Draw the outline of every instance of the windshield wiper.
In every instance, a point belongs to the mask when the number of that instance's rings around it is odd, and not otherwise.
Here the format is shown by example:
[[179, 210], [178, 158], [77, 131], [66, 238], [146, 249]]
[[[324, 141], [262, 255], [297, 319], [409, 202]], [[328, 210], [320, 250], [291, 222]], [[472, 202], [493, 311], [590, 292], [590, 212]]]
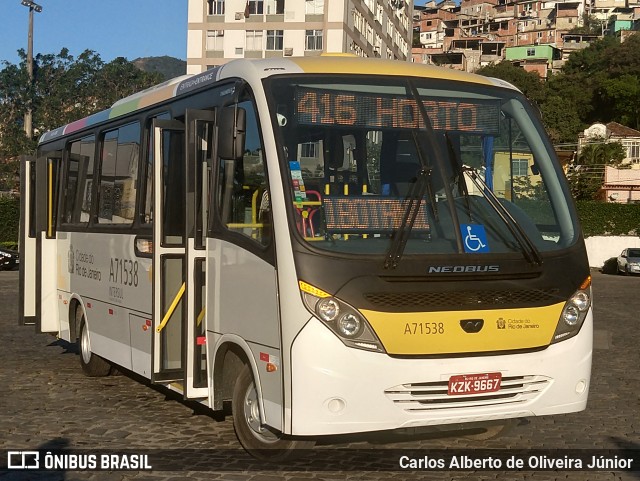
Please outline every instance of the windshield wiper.
[[[421, 170], [416, 181], [407, 198], [408, 204], [401, 224], [398, 228], [389, 250], [385, 258], [384, 268], [395, 268], [400, 261], [424, 196], [426, 188], [428, 189], [430, 206], [435, 224], [439, 222], [438, 211], [431, 181], [432, 168], [428, 165], [423, 144], [424, 139], [418, 136], [417, 131], [413, 129], [412, 134], [420, 162]], [[416, 100], [418, 110], [424, 126], [424, 132], [433, 151], [435, 160], [440, 170], [444, 172], [443, 155], [438, 145], [433, 127], [414, 82], [408, 81], [409, 90]], [[454, 203], [449, 203], [450, 214], [455, 223], [459, 225], [456, 209]], [[461, 232], [456, 231], [456, 242], [459, 251], [463, 251]], [[445, 182], [444, 188], [447, 198], [451, 199], [452, 195], [449, 185]], [[418, 207], [414, 207], [415, 201], [418, 201]]]
[[473, 223], [472, 212], [469, 193], [465, 178], [465, 173], [468, 172], [471, 179], [482, 193], [489, 204], [508, 228], [520, 246], [521, 250], [529, 262], [534, 265], [542, 265], [542, 259], [538, 250], [521, 227], [493, 192], [479, 175], [477, 171], [473, 168], [463, 165], [454, 147], [448, 132], [445, 135], [449, 152], [450, 161], [458, 177], [458, 190], [463, 194], [465, 201], [465, 205], [469, 221]]
[[498, 198], [479, 175], [476, 169], [468, 166], [461, 166], [462, 173], [467, 173], [474, 184], [483, 195], [487, 202], [499, 216], [520, 246], [523, 254], [529, 263], [536, 266], [541, 266], [543, 262], [542, 256], [537, 248], [533, 243], [524, 230], [517, 222]]
[[433, 203], [435, 200], [435, 195], [431, 186], [431, 169], [427, 167], [422, 167], [405, 200], [407, 204], [401, 223], [396, 230], [390, 247], [385, 257], [384, 268], [396, 268], [402, 257], [407, 242], [420, 209], [425, 193], [429, 191], [430, 202], [432, 207], [432, 211], [437, 212]]
[[449, 158], [454, 170], [457, 175], [457, 183], [458, 191], [464, 196], [467, 213], [470, 221], [473, 222], [470, 201], [470, 197], [465, 178], [465, 174], [462, 163], [459, 158], [456, 150], [453, 145], [448, 131], [445, 132], [445, 136], [449, 153]]

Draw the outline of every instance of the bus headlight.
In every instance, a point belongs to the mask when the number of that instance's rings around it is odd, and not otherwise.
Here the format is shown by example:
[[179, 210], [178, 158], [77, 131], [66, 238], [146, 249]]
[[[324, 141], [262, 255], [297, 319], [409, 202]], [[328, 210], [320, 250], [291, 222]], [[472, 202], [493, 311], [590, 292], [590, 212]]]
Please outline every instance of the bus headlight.
[[356, 309], [345, 302], [300, 280], [299, 285], [305, 305], [310, 312], [318, 318], [346, 345], [353, 348], [376, 352], [385, 352], [383, 346], [363, 315]]
[[340, 308], [338, 302], [333, 298], [329, 297], [320, 300], [316, 305], [316, 311], [321, 320], [327, 322], [331, 322], [335, 320], [340, 312]]
[[562, 311], [556, 330], [552, 339], [552, 344], [575, 336], [579, 331], [583, 323], [591, 304], [591, 277], [589, 276], [582, 284], [566, 303]]
[[352, 338], [356, 337], [360, 332], [362, 328], [362, 323], [358, 317], [350, 313], [346, 313], [338, 319], [337, 325], [339, 332], [345, 337]]
[[570, 306], [565, 307], [562, 314], [562, 317], [565, 323], [570, 326], [574, 326], [578, 323], [579, 319], [579, 315], [580, 313], [578, 309], [572, 305], [568, 305]]
[[585, 312], [589, 308], [590, 304], [590, 295], [583, 291], [578, 291], [572, 297], [570, 301], [580, 312]]

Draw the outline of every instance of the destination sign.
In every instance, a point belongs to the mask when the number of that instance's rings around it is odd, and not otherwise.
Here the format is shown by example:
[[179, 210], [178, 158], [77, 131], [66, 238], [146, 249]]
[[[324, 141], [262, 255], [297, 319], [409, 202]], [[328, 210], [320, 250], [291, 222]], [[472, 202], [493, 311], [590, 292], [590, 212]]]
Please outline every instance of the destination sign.
[[[324, 208], [326, 227], [327, 232], [354, 233], [369, 233], [392, 232], [398, 229], [402, 222], [407, 208], [407, 201], [403, 199], [369, 196], [353, 196], [351, 197], [325, 197], [322, 201]], [[412, 231], [430, 231], [426, 209], [427, 205], [426, 201], [422, 199]]]
[[[298, 87], [295, 96], [295, 117], [299, 124], [348, 126], [384, 129], [390, 128], [399, 129], [417, 129], [426, 128], [420, 114], [417, 101], [413, 98], [356, 92], [346, 93], [335, 90]], [[499, 132], [500, 107], [497, 101], [444, 99], [440, 97], [420, 97], [432, 126], [436, 130], [467, 132], [496, 136]]]

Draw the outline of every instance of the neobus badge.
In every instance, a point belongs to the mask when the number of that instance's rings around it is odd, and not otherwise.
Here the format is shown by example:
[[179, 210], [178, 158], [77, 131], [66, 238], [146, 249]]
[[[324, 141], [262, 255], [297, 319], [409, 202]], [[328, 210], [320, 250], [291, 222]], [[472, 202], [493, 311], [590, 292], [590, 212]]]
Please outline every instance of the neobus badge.
[[475, 273], [500, 272], [500, 265], [456, 265], [454, 266], [430, 266], [428, 272], [429, 274], [434, 273]]

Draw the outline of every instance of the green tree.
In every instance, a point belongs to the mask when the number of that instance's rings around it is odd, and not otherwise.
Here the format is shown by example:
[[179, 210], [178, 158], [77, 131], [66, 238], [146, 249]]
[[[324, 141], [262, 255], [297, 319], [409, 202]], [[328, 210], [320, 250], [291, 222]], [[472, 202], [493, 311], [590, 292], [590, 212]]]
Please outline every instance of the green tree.
[[605, 139], [595, 138], [589, 144], [582, 148], [577, 160], [577, 165], [568, 173], [568, 178], [572, 194], [576, 200], [595, 200], [600, 197], [600, 193], [604, 179], [605, 166], [619, 167], [626, 155], [625, 150], [621, 143], [617, 142], [606, 142]]
[[591, 44], [588, 48], [572, 53], [563, 68], [560, 81], [555, 87], [557, 92], [561, 93], [572, 88], [579, 88], [582, 92], [581, 97], [572, 96], [578, 103], [576, 104], [582, 121], [587, 123], [615, 121], [636, 128], [640, 127], [640, 36], [634, 34], [621, 43], [613, 37], [606, 37]]
[[622, 144], [616, 141], [608, 142], [604, 139], [595, 137], [586, 146], [582, 148], [578, 158], [578, 165], [606, 165], [618, 167], [627, 155]]
[[[546, 129], [553, 143], [574, 141], [577, 135], [584, 127], [579, 110], [584, 94], [581, 90], [558, 76], [552, 76], [549, 81], [545, 82], [535, 73], [526, 71], [519, 67], [515, 66], [509, 62], [504, 61], [497, 64], [493, 64], [478, 70], [478, 74], [499, 78], [509, 82], [521, 90], [526, 97], [538, 106]], [[589, 110], [585, 106], [582, 110]]]
[[603, 32], [604, 22], [596, 17], [585, 12], [582, 17], [582, 25], [573, 28], [567, 33], [574, 34], [581, 34], [598, 35], [602, 35]]
[[27, 139], [23, 131], [23, 122], [24, 114], [30, 107], [33, 113], [33, 125], [36, 135], [110, 107], [114, 101], [161, 82], [160, 74], [143, 72], [125, 59], [119, 58], [105, 64], [98, 54], [89, 50], [82, 52], [77, 58], [70, 55], [68, 49], [64, 49], [58, 54], [37, 54], [34, 59], [34, 72], [33, 83], [29, 82], [26, 67], [26, 53], [20, 49], [21, 62], [17, 65], [4, 62], [0, 71], [0, 158], [13, 158], [20, 154], [34, 152], [38, 139]]
[[554, 142], [576, 142], [577, 135], [589, 124], [588, 120], [593, 111], [593, 90], [587, 87], [579, 75], [570, 75], [564, 72], [549, 76], [545, 86], [547, 93], [545, 101], [541, 107], [543, 118]]
[[30, 103], [28, 89], [24, 86], [28, 85], [28, 76], [24, 67], [11, 64], [4, 62], [4, 67], [0, 72], [0, 162], [6, 155], [16, 155], [21, 152], [25, 152], [32, 149], [33, 145], [27, 139], [24, 133], [23, 121], [26, 108]]
[[41, 54], [36, 57], [34, 69], [34, 87], [32, 99], [34, 132], [43, 133], [54, 128], [84, 117], [101, 109], [93, 100], [96, 96], [95, 77], [102, 67], [103, 63], [98, 55], [90, 51], [83, 52], [77, 59], [70, 55], [67, 49], [63, 49], [58, 55], [46, 54]]
[[19, 226], [20, 210], [19, 199], [12, 197], [0, 197], [0, 244], [9, 243], [17, 243], [18, 239]]
[[619, 41], [612, 37], [607, 36], [590, 44], [587, 48], [575, 51], [569, 57], [563, 67], [563, 73], [568, 75], [577, 74], [584, 74], [590, 76], [606, 72], [609, 64], [609, 58], [614, 50], [620, 46]]
[[99, 111], [110, 107], [115, 102], [134, 93], [139, 92], [163, 81], [162, 74], [155, 72], [156, 73], [143, 72], [132, 63], [123, 57], [119, 57], [106, 64], [98, 71], [93, 80], [95, 82], [94, 89], [94, 98]]
[[0, 162], [0, 192], [5, 192], [10, 191], [15, 189], [19, 183], [19, 175], [20, 175], [18, 162], [16, 161], [5, 160], [4, 162]]
[[617, 78], [625, 74], [632, 75], [636, 75], [640, 74], [640, 35], [631, 35], [623, 42], [615, 42], [606, 53], [608, 54], [607, 60], [608, 64], [606, 70], [612, 77]]
[[602, 82], [601, 87], [603, 94], [603, 100], [608, 102], [611, 107], [612, 117], [616, 119], [620, 123], [636, 129], [640, 128], [640, 76], [625, 74], [618, 78], [607, 79]]
[[568, 96], [562, 96], [556, 92], [549, 92], [547, 97], [544, 103], [540, 105], [543, 122], [548, 133], [553, 143], [575, 142], [578, 133], [584, 129], [584, 125], [577, 110], [576, 103], [573, 99]]
[[545, 94], [544, 83], [536, 73], [528, 72], [521, 68], [513, 65], [510, 61], [503, 61], [498, 63], [488, 65], [477, 70], [476, 73], [485, 76], [498, 78], [506, 81], [512, 84], [516, 87], [529, 99], [537, 104], [544, 102]]

